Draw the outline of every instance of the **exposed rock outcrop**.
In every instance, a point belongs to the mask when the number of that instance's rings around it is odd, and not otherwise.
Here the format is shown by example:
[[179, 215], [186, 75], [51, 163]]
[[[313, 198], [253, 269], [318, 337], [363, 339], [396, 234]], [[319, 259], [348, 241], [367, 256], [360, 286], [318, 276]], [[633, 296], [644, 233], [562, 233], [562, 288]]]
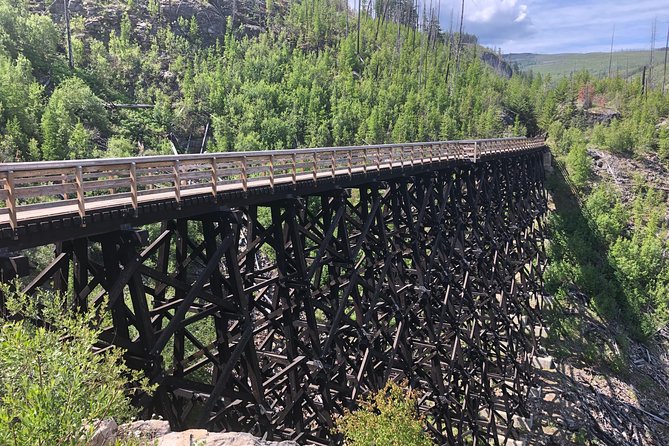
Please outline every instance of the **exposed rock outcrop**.
[[172, 432], [167, 421], [153, 420], [137, 421], [118, 426], [113, 419], [99, 421], [94, 424], [95, 431], [87, 446], [113, 446], [117, 440], [132, 439], [142, 444], [154, 446], [190, 446], [194, 444], [201, 446], [297, 446], [297, 443], [290, 441], [273, 442], [260, 439], [250, 434], [233, 432], [215, 433], [200, 429], [193, 429], [180, 432]]
[[481, 60], [487, 64], [501, 76], [509, 78], [513, 75], [513, 69], [511, 65], [507, 62], [502, 59], [501, 56], [489, 51], [483, 51], [481, 54]]

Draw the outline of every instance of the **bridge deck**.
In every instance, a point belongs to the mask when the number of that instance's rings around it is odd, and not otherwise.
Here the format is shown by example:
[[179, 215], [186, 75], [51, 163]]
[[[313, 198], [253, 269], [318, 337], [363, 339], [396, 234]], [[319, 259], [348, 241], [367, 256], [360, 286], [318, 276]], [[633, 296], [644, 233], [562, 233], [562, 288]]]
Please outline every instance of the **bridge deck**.
[[[46, 214], [50, 217], [62, 215], [79, 215], [79, 204], [74, 200], [63, 200], [55, 206], [18, 207], [16, 215], [19, 222], [31, 220], [42, 217]], [[98, 200], [87, 203], [86, 210], [88, 213], [107, 209], [133, 207], [133, 197], [122, 194], [112, 194], [104, 200]], [[149, 195], [138, 195], [138, 204], [142, 204], [169, 199], [175, 199], [175, 190], [166, 190]], [[212, 194], [212, 186], [204, 186], [182, 191], [181, 198], [195, 196], [204, 196]], [[269, 178], [261, 178], [257, 179], [248, 179], [247, 190], [261, 188], [272, 187]], [[335, 169], [334, 177], [331, 172], [317, 172], [317, 180], [328, 178], [349, 177], [348, 169]], [[217, 193], [223, 194], [227, 192], [243, 191], [242, 183], [232, 183], [218, 186]], [[381, 166], [377, 172], [383, 172], [409, 165], [409, 163], [394, 162], [392, 166], [388, 165]], [[274, 187], [286, 184], [293, 184], [293, 178], [284, 176], [274, 179]], [[297, 174], [296, 183], [308, 181], [313, 181], [313, 173]], [[10, 225], [10, 216], [6, 209], [4, 213], [0, 215], [0, 225]], [[364, 167], [357, 167], [352, 169], [352, 174], [364, 173]], [[416, 161], [419, 166], [433, 161], [428, 159]]]
[[111, 226], [165, 220], [165, 211], [190, 209], [190, 214], [196, 213], [198, 205], [242, 205], [249, 195], [256, 194], [270, 201], [277, 190], [284, 190], [288, 187], [304, 192], [313, 189], [344, 187], [354, 178], [367, 179], [369, 175], [382, 176], [411, 174], [436, 168], [444, 162], [473, 161], [509, 153], [533, 150], [544, 146], [544, 139], [508, 138], [504, 139], [432, 142], [368, 146], [170, 156], [0, 164], [0, 199], [6, 203], [0, 210], [0, 247], [25, 247], [43, 244], [47, 239], [66, 240], [72, 233], [89, 234], [108, 232]]

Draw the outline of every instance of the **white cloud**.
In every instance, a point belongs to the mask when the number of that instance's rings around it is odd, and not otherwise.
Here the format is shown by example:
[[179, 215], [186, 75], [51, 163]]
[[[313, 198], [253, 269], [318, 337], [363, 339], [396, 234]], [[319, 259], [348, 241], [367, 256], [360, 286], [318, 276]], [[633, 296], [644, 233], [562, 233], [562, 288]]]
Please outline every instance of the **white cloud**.
[[[652, 21], [657, 18], [657, 47], [664, 46], [669, 18], [669, 0], [465, 0], [464, 28], [465, 32], [476, 34], [483, 45], [500, 48], [505, 52], [536, 52], [543, 53], [608, 51], [613, 27], [615, 25], [615, 50], [649, 48]], [[418, 0], [419, 6], [427, 8], [440, 8], [440, 20], [442, 29], [447, 30], [452, 26], [456, 31], [459, 23], [461, 0]], [[358, 0], [348, 0], [350, 6], [355, 10]]]
[[[535, 31], [530, 9], [526, 3], [522, 3], [517, 0], [467, 0], [465, 3], [464, 24], [465, 31], [477, 35], [483, 44], [496, 45], [513, 40], [525, 38], [532, 35]], [[450, 14], [455, 15], [454, 26], [457, 26], [460, 10], [460, 3], [456, 0], [450, 0], [442, 7], [441, 18], [442, 26], [450, 21]]]
[[527, 38], [510, 38], [505, 41], [492, 39], [488, 44], [501, 45], [504, 52], [539, 52], [543, 53], [609, 51], [612, 30], [615, 24], [614, 50], [627, 49], [649, 48], [652, 20], [657, 19], [657, 46], [664, 46], [669, 15], [669, 0], [636, 0], [632, 2], [611, 0], [524, 0], [530, 10], [536, 32]]

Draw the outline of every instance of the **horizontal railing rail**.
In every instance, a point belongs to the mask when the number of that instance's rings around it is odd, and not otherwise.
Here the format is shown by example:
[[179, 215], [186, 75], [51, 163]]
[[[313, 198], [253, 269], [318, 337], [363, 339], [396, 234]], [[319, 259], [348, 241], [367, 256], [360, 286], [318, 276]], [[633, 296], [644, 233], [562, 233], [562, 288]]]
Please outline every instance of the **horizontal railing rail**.
[[141, 203], [156, 200], [172, 199], [180, 202], [183, 196], [210, 194], [216, 195], [227, 190], [247, 190], [253, 187], [268, 186], [273, 188], [278, 184], [295, 184], [300, 181], [335, 177], [341, 175], [398, 169], [441, 161], [459, 159], [475, 161], [485, 155], [529, 150], [545, 146], [544, 138], [506, 138], [494, 139], [432, 142], [268, 151], [213, 153], [166, 156], [10, 163], [0, 163], [0, 198], [5, 204], [0, 210], [0, 224], [8, 223], [14, 230], [23, 219], [33, 218], [40, 213], [49, 214], [74, 212], [80, 216], [84, 226], [87, 211], [116, 206], [131, 206], [136, 211]]

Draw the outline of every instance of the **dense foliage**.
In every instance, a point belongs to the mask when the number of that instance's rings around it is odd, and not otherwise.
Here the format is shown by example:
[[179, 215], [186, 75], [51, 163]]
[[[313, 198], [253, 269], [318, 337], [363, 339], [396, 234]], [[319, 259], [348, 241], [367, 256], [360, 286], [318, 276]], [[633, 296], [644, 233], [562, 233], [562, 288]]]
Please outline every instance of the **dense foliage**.
[[[86, 29], [84, 18], [73, 14], [72, 23], [74, 70], [68, 67], [62, 18], [33, 12], [24, 1], [0, 0], [0, 54], [0, 157], [4, 160], [35, 160], [200, 151], [206, 131], [206, 149], [221, 151], [483, 137], [539, 132], [535, 108], [543, 108], [543, 81], [518, 75], [507, 80], [480, 58], [483, 51], [471, 36], [445, 32], [426, 15], [410, 23], [406, 20], [415, 10], [409, 6], [409, 15], [394, 13], [390, 7], [375, 15], [361, 14], [359, 36], [353, 19], [341, 10], [341, 3], [321, 0], [267, 9], [266, 29], [253, 38], [228, 22], [226, 32], [207, 45], [194, 15], [173, 22], [152, 13], [151, 3], [133, 2], [116, 6], [124, 12], [117, 28], [103, 32]], [[113, 107], [118, 104], [148, 103], [152, 108]]]
[[400, 386], [390, 380], [383, 389], [360, 402], [359, 410], [348, 412], [337, 420], [337, 431], [344, 436], [345, 444], [352, 446], [373, 446], [378, 445], [401, 446], [428, 446], [434, 444], [429, 436], [424, 432], [422, 420], [417, 417], [417, 396], [415, 391], [407, 389], [407, 382]]
[[[8, 308], [12, 314], [22, 314], [29, 317], [23, 321], [0, 320], [0, 444], [17, 446], [85, 444], [93, 428], [84, 428], [85, 423], [111, 416], [121, 421], [135, 414], [128, 399], [129, 383], [136, 378], [123, 364], [119, 349], [103, 354], [94, 354], [92, 347], [99, 333], [90, 326], [96, 315], [63, 315], [62, 306], [65, 302], [57, 296], [45, 293], [37, 299], [18, 294], [9, 297]], [[32, 324], [28, 321], [38, 317], [49, 325], [50, 329]]]
[[[657, 155], [658, 159], [667, 163], [668, 132], [665, 120], [669, 114], [669, 99], [658, 90], [643, 91], [640, 82], [625, 82], [620, 79], [594, 79], [584, 72], [570, 81], [562, 80], [551, 94], [556, 94], [561, 90], [568, 92], [567, 101], [562, 99], [559, 113], [549, 127], [550, 144], [559, 161], [565, 165], [572, 188], [568, 191], [552, 184], [558, 210], [551, 216], [550, 265], [547, 275], [549, 290], [555, 293], [564, 293], [574, 286], [591, 297], [603, 316], [622, 321], [633, 335], [641, 338], [650, 336], [669, 322], [667, 291], [669, 287], [669, 264], [664, 253], [667, 252], [666, 195], [639, 176], [629, 191], [631, 195], [623, 199], [618, 186], [601, 181], [592, 175], [592, 155], [588, 154], [588, 147], [610, 152], [616, 156], [641, 158]], [[588, 110], [579, 100], [585, 90], [590, 91], [597, 105]], [[612, 112], [618, 113], [608, 122], [589, 123], [587, 118]], [[570, 205], [564, 194], [573, 194]]]

